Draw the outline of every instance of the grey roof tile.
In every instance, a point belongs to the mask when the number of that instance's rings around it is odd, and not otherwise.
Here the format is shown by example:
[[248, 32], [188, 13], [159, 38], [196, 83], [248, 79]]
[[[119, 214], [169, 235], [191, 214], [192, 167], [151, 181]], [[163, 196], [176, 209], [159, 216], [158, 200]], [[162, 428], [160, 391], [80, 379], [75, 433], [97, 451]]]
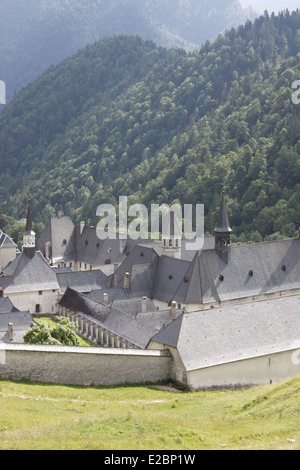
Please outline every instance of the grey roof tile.
[[151, 298], [167, 302], [172, 302], [174, 295], [181, 283], [183, 278], [189, 267], [190, 263], [189, 261], [175, 259], [167, 256], [161, 256], [158, 262], [156, 271], [155, 276]]
[[58, 284], [59, 282], [60, 291], [63, 292], [69, 287], [74, 289], [80, 292], [90, 292], [93, 290], [97, 290], [106, 287], [108, 282], [108, 277], [100, 270], [88, 270], [90, 271], [70, 272], [58, 272], [56, 273]]
[[40, 252], [35, 252], [33, 258], [29, 258], [24, 251], [11, 264], [15, 267], [10, 276], [0, 277], [0, 285], [4, 290], [7, 295], [12, 292], [24, 292], [32, 290], [38, 291], [39, 290], [51, 290], [53, 289], [58, 290], [59, 286], [57, 281], [56, 274], [48, 264]]
[[158, 330], [136, 319], [132, 318], [132, 316], [113, 308], [109, 306], [106, 306], [86, 296], [71, 289], [67, 289], [63, 297], [60, 302], [61, 305], [73, 311], [90, 317], [98, 324], [112, 333], [119, 336], [129, 342], [140, 348], [145, 349], [147, 346], [152, 336], [157, 333]]
[[185, 314], [156, 335], [153, 340], [177, 348], [185, 367], [189, 371], [234, 361], [241, 360], [300, 347], [300, 333], [299, 296], [284, 298], [207, 310], [195, 313]]

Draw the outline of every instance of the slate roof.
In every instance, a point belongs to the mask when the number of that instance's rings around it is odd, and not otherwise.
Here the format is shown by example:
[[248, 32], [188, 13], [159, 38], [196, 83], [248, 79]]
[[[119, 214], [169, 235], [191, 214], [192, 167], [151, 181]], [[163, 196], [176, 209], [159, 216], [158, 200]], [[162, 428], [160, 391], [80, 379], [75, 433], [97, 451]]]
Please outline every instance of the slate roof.
[[45, 242], [51, 242], [51, 257], [58, 260], [62, 259], [66, 261], [70, 261], [75, 259], [75, 252], [76, 250], [74, 234], [74, 224], [68, 216], [61, 217], [52, 217], [47, 224], [44, 230], [37, 241], [36, 247], [38, 251], [40, 251], [45, 256]]
[[[300, 240], [296, 240], [287, 240], [231, 247], [227, 260], [222, 257], [216, 249], [208, 249], [196, 252], [192, 260], [180, 260], [165, 256], [159, 256], [153, 248], [145, 245], [136, 245], [114, 274], [118, 276], [118, 287], [123, 289], [125, 272], [130, 273], [130, 284], [129, 295], [136, 297], [144, 296], [169, 303], [173, 300], [185, 304], [202, 304], [217, 303], [300, 288]], [[112, 276], [109, 283], [110, 288], [114, 285]]]
[[177, 302], [186, 304], [184, 303], [202, 304], [203, 300], [201, 284], [201, 279], [200, 262], [198, 252], [194, 257], [183, 277], [173, 297]]
[[76, 225], [74, 233], [76, 244], [76, 253], [75, 260], [91, 264], [95, 266], [100, 266], [108, 264], [118, 263], [122, 261], [126, 255], [120, 252], [120, 241], [117, 239], [108, 238], [104, 240], [99, 239], [95, 227], [85, 227], [81, 235], [80, 232], [80, 227]]
[[63, 293], [69, 287], [79, 292], [86, 293], [106, 287], [108, 282], [108, 277], [100, 270], [88, 270], [90, 271], [71, 272], [73, 271], [61, 272], [56, 272], [57, 280], [59, 285], [60, 291]]
[[19, 310], [15, 307], [14, 306], [11, 301], [8, 297], [4, 297], [0, 298], [0, 314], [5, 313], [10, 313], [14, 311], [18, 311]]
[[157, 264], [151, 297], [158, 300], [164, 301], [170, 303], [173, 299], [174, 295], [178, 288], [184, 276], [190, 265], [190, 261], [180, 260], [166, 256], [161, 256]]
[[109, 288], [111, 287], [107, 288], [93, 290], [87, 295], [91, 298], [101, 303], [104, 303], [104, 294], [107, 294], [108, 298], [108, 304], [109, 304], [116, 300], [124, 300], [129, 298], [129, 294], [127, 289], [119, 288]]
[[229, 223], [225, 202], [224, 192], [222, 195], [221, 204], [220, 206], [218, 218], [217, 225], [214, 230], [215, 233], [230, 233], [233, 231], [232, 230]]
[[68, 288], [60, 302], [61, 305], [73, 311], [84, 315], [93, 319], [93, 321], [109, 331], [121, 337], [127, 341], [142, 349], [146, 348], [152, 336], [158, 332], [158, 330], [138, 320], [127, 314], [109, 306], [106, 306], [85, 295]]
[[10, 342], [8, 331], [8, 324], [13, 322], [13, 343], [22, 343], [24, 334], [31, 328], [34, 322], [29, 312], [11, 312], [13, 313], [0, 314], [0, 342]]
[[[114, 274], [118, 279], [118, 288], [124, 288], [124, 276], [127, 271], [130, 275], [130, 285], [129, 292], [131, 296], [140, 297], [145, 296], [150, 297], [153, 285], [156, 268], [159, 258], [155, 250], [144, 246], [136, 245], [115, 272]], [[110, 287], [114, 287], [114, 277], [111, 275]]]
[[152, 339], [167, 346], [177, 348], [181, 358], [187, 371], [195, 370], [226, 363], [294, 349], [300, 348], [300, 317], [299, 310], [300, 296], [292, 296], [273, 300], [219, 308], [195, 313], [184, 314], [156, 335]]
[[[97, 231], [95, 227], [91, 227], [85, 226], [82, 233], [78, 224], [76, 227], [68, 216], [52, 217], [49, 221], [39, 238], [36, 245], [38, 250], [45, 256], [45, 242], [51, 242], [51, 257], [56, 261], [70, 261], [74, 260], [96, 266], [103, 266], [107, 264], [120, 263], [126, 258], [137, 245], [144, 246], [148, 248], [152, 248], [157, 254], [162, 255], [162, 249], [161, 242], [149, 239], [142, 239], [134, 240], [129, 237], [124, 241], [124, 248], [120, 249], [120, 240], [109, 238], [105, 240], [100, 240], [97, 235]], [[188, 249], [188, 241], [182, 239], [181, 244], [181, 258], [187, 260], [192, 260], [195, 252]], [[210, 249], [214, 247], [214, 237], [206, 237], [204, 243], [203, 249]]]
[[38, 290], [58, 290], [59, 286], [57, 281], [56, 274], [48, 264], [40, 252], [35, 252], [32, 258], [28, 257], [24, 251], [13, 261], [10, 264], [5, 271], [6, 275], [0, 277], [0, 285], [7, 295], [13, 292], [40, 291]]
[[10, 237], [1, 230], [0, 231], [0, 248], [9, 247], [17, 247], [17, 246]]
[[13, 342], [23, 342], [23, 336], [28, 329], [32, 326], [33, 320], [29, 312], [21, 312], [14, 306], [9, 298], [5, 297], [0, 298], [0, 342], [8, 342], [10, 341], [8, 333], [8, 324], [13, 322]]
[[[200, 283], [190, 281], [191, 285], [188, 301], [200, 293], [204, 303], [225, 301], [259, 295], [275, 293], [275, 292], [296, 289], [300, 288], [300, 240], [284, 240], [280, 241], [231, 247], [228, 263], [219, 256], [217, 250], [208, 250], [198, 253], [198, 268], [193, 272], [198, 278], [200, 273]], [[178, 291], [173, 300], [180, 299], [182, 292]]]

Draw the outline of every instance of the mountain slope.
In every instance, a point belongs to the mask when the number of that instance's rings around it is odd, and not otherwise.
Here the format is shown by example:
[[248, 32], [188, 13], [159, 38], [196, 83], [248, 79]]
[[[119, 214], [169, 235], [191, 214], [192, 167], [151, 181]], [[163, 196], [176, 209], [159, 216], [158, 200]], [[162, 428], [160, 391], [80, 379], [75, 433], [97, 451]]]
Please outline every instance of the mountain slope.
[[143, 39], [153, 40], [157, 44], [168, 48], [177, 47], [188, 49], [195, 47], [189, 36], [191, 32], [202, 32], [198, 34], [192, 34], [198, 45], [213, 37], [231, 24], [237, 25], [249, 18], [248, 12], [243, 12], [237, 0], [227, 0], [226, 5], [218, 0], [195, 2], [201, 5], [201, 12], [193, 17], [192, 28], [185, 16], [186, 8], [182, 9], [183, 0], [172, 0], [172, 8], [176, 14], [170, 16], [170, 7], [166, 10], [163, 2], [140, 0], [7, 0], [2, 0], [0, 22], [0, 79], [7, 83], [7, 99], [10, 100], [14, 93], [42, 73], [52, 64], [57, 64], [81, 48], [102, 38], [121, 34], [138, 35]]
[[254, 13], [251, 8], [243, 9], [240, 4], [239, 0], [213, 0], [147, 0], [134, 0], [138, 3], [143, 5], [143, 10], [145, 14], [165, 25], [171, 30], [176, 32], [190, 42], [200, 46], [207, 40], [212, 40], [219, 34], [245, 23], [248, 19], [254, 19]]
[[50, 215], [62, 209], [76, 221], [83, 219], [93, 224], [97, 223], [96, 207], [103, 202], [117, 204], [119, 195], [130, 196], [130, 202], [150, 203], [205, 203], [206, 231], [213, 232], [222, 187], [225, 186], [229, 216], [236, 239], [242, 241], [246, 238], [255, 241], [270, 235], [295, 236], [300, 220], [300, 106], [293, 105], [291, 83], [299, 78], [300, 13], [261, 17], [254, 23], [230, 32], [189, 55], [181, 50], [167, 50], [133, 37], [110, 38], [87, 47], [58, 66], [54, 66], [23, 90], [0, 114], [0, 158], [1, 168], [0, 205], [6, 214], [17, 217], [24, 217], [27, 198], [31, 197], [34, 219], [45, 223]]

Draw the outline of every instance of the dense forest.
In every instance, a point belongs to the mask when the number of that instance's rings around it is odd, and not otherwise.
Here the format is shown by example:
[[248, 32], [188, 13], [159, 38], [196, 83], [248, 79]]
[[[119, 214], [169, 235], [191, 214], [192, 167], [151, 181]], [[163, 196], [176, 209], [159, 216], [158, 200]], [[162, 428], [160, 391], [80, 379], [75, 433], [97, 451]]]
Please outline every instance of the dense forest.
[[1, 170], [0, 205], [4, 214], [18, 219], [26, 214], [27, 200], [30, 196], [34, 221], [43, 225], [60, 209], [76, 222], [84, 220], [93, 225], [97, 224], [96, 209], [100, 203], [111, 203], [117, 206], [119, 195], [127, 195], [130, 203], [139, 202], [148, 206], [153, 203], [205, 204], [205, 232], [212, 233], [216, 220], [222, 189], [226, 192], [227, 206], [235, 242], [253, 241], [296, 236], [300, 223], [300, 106], [292, 103], [292, 83], [300, 78], [300, 11], [264, 16], [230, 31], [190, 53], [177, 49], [168, 50], [136, 37], [122, 36], [103, 40], [83, 49], [57, 66], [53, 66], [19, 93], [0, 114], [0, 154]]
[[208, 39], [212, 39], [227, 28], [241, 24], [248, 19], [252, 19], [253, 14], [247, 9], [242, 9], [238, 0], [160, 0], [8, 0], [1, 0], [0, 31], [0, 77], [7, 85], [7, 97], [8, 101], [25, 85], [37, 77], [53, 64], [57, 64], [86, 45], [104, 38], [123, 34], [130, 35], [138, 35], [145, 40], [152, 40], [159, 46], [170, 48], [181, 47], [188, 50], [198, 47]]

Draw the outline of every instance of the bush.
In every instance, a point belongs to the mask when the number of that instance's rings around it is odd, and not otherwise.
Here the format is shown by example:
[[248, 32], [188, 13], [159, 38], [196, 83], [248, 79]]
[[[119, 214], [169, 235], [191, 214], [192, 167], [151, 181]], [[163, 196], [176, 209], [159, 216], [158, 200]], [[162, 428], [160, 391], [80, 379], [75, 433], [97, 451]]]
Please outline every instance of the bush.
[[38, 325], [33, 327], [27, 331], [23, 338], [25, 343], [36, 344], [61, 345], [79, 345], [79, 339], [77, 335], [77, 326], [75, 323], [64, 317], [59, 317], [57, 320], [56, 325], [52, 327], [49, 327], [45, 325]]

